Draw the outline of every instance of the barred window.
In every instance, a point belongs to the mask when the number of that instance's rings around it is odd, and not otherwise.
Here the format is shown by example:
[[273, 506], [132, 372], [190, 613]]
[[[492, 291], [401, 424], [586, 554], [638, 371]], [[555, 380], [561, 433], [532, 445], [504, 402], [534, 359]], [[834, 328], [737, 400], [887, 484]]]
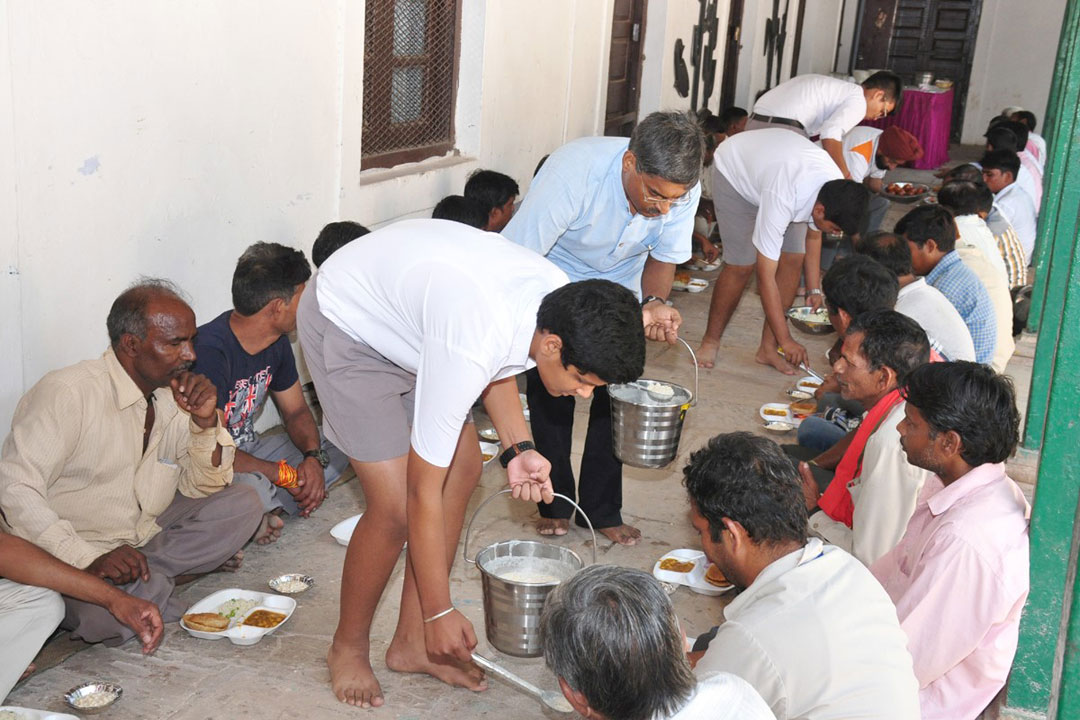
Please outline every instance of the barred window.
[[366, 0], [362, 150], [361, 169], [385, 167], [445, 154], [454, 144], [453, 121], [460, 25], [459, 0]]

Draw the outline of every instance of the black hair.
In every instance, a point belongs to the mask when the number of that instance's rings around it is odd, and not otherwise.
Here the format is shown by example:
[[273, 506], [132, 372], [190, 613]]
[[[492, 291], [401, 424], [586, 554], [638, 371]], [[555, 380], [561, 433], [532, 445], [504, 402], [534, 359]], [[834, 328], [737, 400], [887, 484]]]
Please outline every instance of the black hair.
[[726, 133], [727, 127], [722, 121], [720, 117], [711, 114], [701, 120], [701, 125], [704, 132], [706, 134], [705, 139], [707, 143], [712, 139], [711, 136], [716, 133]]
[[985, 212], [989, 214], [993, 208], [994, 194], [983, 182], [975, 183], [975, 204], [976, 212]]
[[1020, 110], [1012, 114], [1010, 118], [1022, 123], [1023, 123], [1030, 133], [1035, 133], [1037, 126], [1036, 116], [1032, 112], [1025, 110]]
[[861, 83], [863, 89], [880, 89], [885, 91], [886, 100], [894, 100], [896, 108], [899, 108], [901, 102], [903, 89], [903, 81], [898, 75], [892, 72], [883, 70], [874, 73]]
[[949, 253], [955, 249], [956, 229], [952, 213], [947, 209], [938, 205], [924, 205], [915, 208], [902, 217], [895, 225], [895, 233], [902, 236], [907, 240], [922, 248], [928, 240], [933, 239], [942, 253]]
[[253, 316], [275, 299], [290, 300], [299, 286], [311, 277], [311, 268], [302, 251], [276, 243], [259, 242], [248, 247], [238, 260], [232, 279], [232, 297], [234, 309], [242, 316]]
[[636, 168], [639, 173], [655, 176], [672, 183], [690, 187], [699, 181], [705, 151], [704, 136], [700, 124], [694, 114], [678, 112], [652, 112], [633, 129], [627, 150], [633, 153], [636, 160]]
[[877, 231], [868, 234], [864, 237], [855, 246], [856, 253], [866, 256], [874, 260], [898, 276], [910, 275], [914, 273], [910, 248], [905, 240], [897, 234], [885, 231]]
[[793, 463], [774, 441], [748, 432], [734, 432], [715, 436], [702, 448], [692, 453], [683, 471], [683, 483], [697, 512], [708, 521], [712, 539], [717, 542], [724, 528], [723, 517], [740, 523], [754, 543], [777, 545], [792, 542], [805, 543], [807, 536], [807, 510], [799, 476]]
[[317, 269], [336, 251], [353, 240], [368, 234], [370, 230], [361, 224], [350, 221], [340, 221], [327, 224], [320, 232], [315, 241], [312, 248], [312, 261]]
[[535, 178], [542, 168], [547, 160], [550, 156], [550, 154], [545, 154], [538, 162], [534, 170], [533, 177]]
[[916, 321], [909, 317], [891, 309], [879, 309], [864, 313], [854, 318], [848, 329], [848, 336], [857, 331], [863, 335], [860, 345], [860, 352], [867, 360], [872, 371], [886, 366], [892, 369], [897, 377], [897, 383], [902, 385], [910, 373], [929, 362], [930, 344], [926, 333]]
[[978, 191], [980, 186], [990, 192], [983, 183], [977, 183], [966, 181], [949, 181], [942, 186], [938, 193], [938, 202], [956, 216], [972, 215], [977, 214], [980, 210], [981, 193]]
[[1025, 150], [1029, 139], [1029, 131], [1026, 125], [1020, 122], [1013, 120], [1009, 120], [1003, 125], [1013, 132], [1017, 140], [1017, 147], [1016, 149], [1018, 153]]
[[850, 180], [830, 180], [821, 187], [817, 199], [824, 207], [825, 219], [838, 225], [845, 234], [852, 236], [861, 233], [865, 228], [869, 215], [870, 193], [863, 184]]
[[564, 367], [574, 365], [582, 374], [593, 373], [607, 383], [627, 383], [639, 378], [644, 371], [645, 355], [645, 339], [640, 305], [634, 294], [624, 287], [608, 280], [592, 279], [567, 284], [548, 294], [541, 303], [537, 315], [537, 329], [557, 335], [562, 341], [561, 360]]
[[131, 334], [143, 341], [148, 335], [147, 309], [152, 301], [160, 298], [173, 299], [187, 304], [181, 290], [169, 280], [149, 277], [140, 277], [114, 300], [106, 319], [107, 331], [112, 347], [117, 347], [124, 334]]
[[432, 214], [433, 219], [449, 220], [465, 224], [478, 229], [484, 229], [489, 219], [489, 212], [479, 200], [459, 195], [448, 195], [438, 202], [434, 208]]
[[722, 128], [722, 132], [727, 133], [733, 125], [743, 118], [748, 117], [748, 111], [742, 108], [734, 105], [723, 110], [719, 116], [720, 121]]
[[983, 182], [982, 172], [979, 167], [969, 163], [965, 163], [957, 166], [947, 171], [944, 177], [946, 181], [963, 180], [980, 183]]
[[469, 177], [464, 188], [464, 197], [477, 200], [489, 212], [494, 209], [501, 207], [521, 193], [519, 187], [514, 179], [502, 173], [491, 170], [480, 169], [473, 172]]
[[986, 138], [989, 149], [998, 151], [1003, 150], [1015, 152], [1021, 149], [1018, 137], [1012, 128], [1008, 127], [1006, 121], [988, 129], [984, 136]]
[[1020, 163], [1017, 153], [1009, 150], [992, 150], [985, 153], [979, 162], [983, 170], [994, 169], [1004, 172], [1011, 173], [1015, 182], [1019, 173]]
[[961, 456], [968, 465], [975, 467], [988, 463], [1002, 463], [1013, 454], [1019, 441], [1019, 419], [1013, 383], [1008, 377], [996, 373], [985, 365], [967, 361], [930, 363], [910, 373], [903, 394], [907, 402], [916, 408], [930, 427], [932, 435], [953, 430], [960, 436], [963, 445]]
[[898, 276], [876, 261], [864, 255], [851, 255], [835, 261], [823, 277], [822, 286], [825, 302], [831, 311], [843, 310], [850, 316], [854, 318], [868, 311], [878, 309], [891, 309], [895, 304], [899, 289]]

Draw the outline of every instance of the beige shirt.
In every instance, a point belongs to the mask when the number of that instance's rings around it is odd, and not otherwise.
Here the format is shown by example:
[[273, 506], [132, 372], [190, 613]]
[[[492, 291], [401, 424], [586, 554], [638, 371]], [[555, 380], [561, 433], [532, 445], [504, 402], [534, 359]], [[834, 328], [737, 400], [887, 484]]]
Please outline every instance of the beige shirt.
[[1012, 335], [1013, 319], [1013, 309], [1011, 296], [1006, 276], [994, 269], [981, 250], [968, 244], [962, 236], [956, 243], [955, 249], [964, 264], [975, 274], [985, 287], [994, 309], [997, 327], [995, 350], [990, 363], [991, 367], [998, 373], [1003, 372], [1015, 349], [1015, 343]]
[[[205, 497], [228, 485], [232, 480], [233, 440], [223, 427], [201, 429], [176, 404], [168, 387], [154, 390], [155, 420], [145, 453], [142, 448], [147, 401], [110, 349], [98, 360], [89, 360], [45, 375], [19, 402], [0, 456], [0, 527], [29, 541], [78, 568], [84, 568], [101, 555], [121, 545], [142, 546], [160, 530], [155, 518], [171, 503], [177, 490], [189, 497]], [[220, 465], [215, 468], [211, 457], [218, 443], [223, 447]]]

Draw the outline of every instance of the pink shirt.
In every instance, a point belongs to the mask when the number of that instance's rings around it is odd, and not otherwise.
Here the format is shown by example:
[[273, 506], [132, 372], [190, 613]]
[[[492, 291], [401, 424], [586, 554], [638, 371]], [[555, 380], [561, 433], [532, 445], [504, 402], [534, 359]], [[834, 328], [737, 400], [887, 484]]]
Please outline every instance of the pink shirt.
[[961, 720], [977, 717], [1005, 683], [1017, 646], [1020, 615], [1029, 590], [1028, 518], [1030, 509], [1020, 489], [1005, 473], [1003, 464], [986, 464], [976, 468], [945, 488], [936, 474], [927, 480], [907, 529], [899, 544], [870, 567], [896, 605], [899, 620], [906, 633], [919, 685], [923, 720]]

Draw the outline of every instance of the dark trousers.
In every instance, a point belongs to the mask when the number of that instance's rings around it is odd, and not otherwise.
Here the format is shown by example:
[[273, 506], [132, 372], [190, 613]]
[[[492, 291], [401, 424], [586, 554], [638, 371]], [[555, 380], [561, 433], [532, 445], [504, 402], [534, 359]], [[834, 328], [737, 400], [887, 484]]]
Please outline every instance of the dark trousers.
[[[792, 460], [797, 467], [799, 462], [808, 462], [819, 454], [817, 451], [797, 445], [789, 444], [785, 444], [780, 447]], [[811, 473], [818, 485], [820, 492], [824, 492], [832, 481], [835, 471], [832, 471], [812, 465], [810, 467]]]
[[[622, 485], [622, 464], [614, 455], [612, 443], [612, 425], [610, 401], [606, 387], [597, 387], [593, 394], [581, 467], [581, 481], [577, 493], [570, 455], [572, 446], [575, 397], [552, 397], [545, 388], [535, 368], [526, 373], [531, 428], [537, 450], [552, 463], [551, 477], [554, 490], [577, 501], [597, 529], [621, 525]], [[552, 504], [538, 504], [541, 516], [547, 518], [569, 518], [575, 514], [573, 506], [557, 497]], [[585, 520], [577, 516], [575, 523], [585, 528]]]

